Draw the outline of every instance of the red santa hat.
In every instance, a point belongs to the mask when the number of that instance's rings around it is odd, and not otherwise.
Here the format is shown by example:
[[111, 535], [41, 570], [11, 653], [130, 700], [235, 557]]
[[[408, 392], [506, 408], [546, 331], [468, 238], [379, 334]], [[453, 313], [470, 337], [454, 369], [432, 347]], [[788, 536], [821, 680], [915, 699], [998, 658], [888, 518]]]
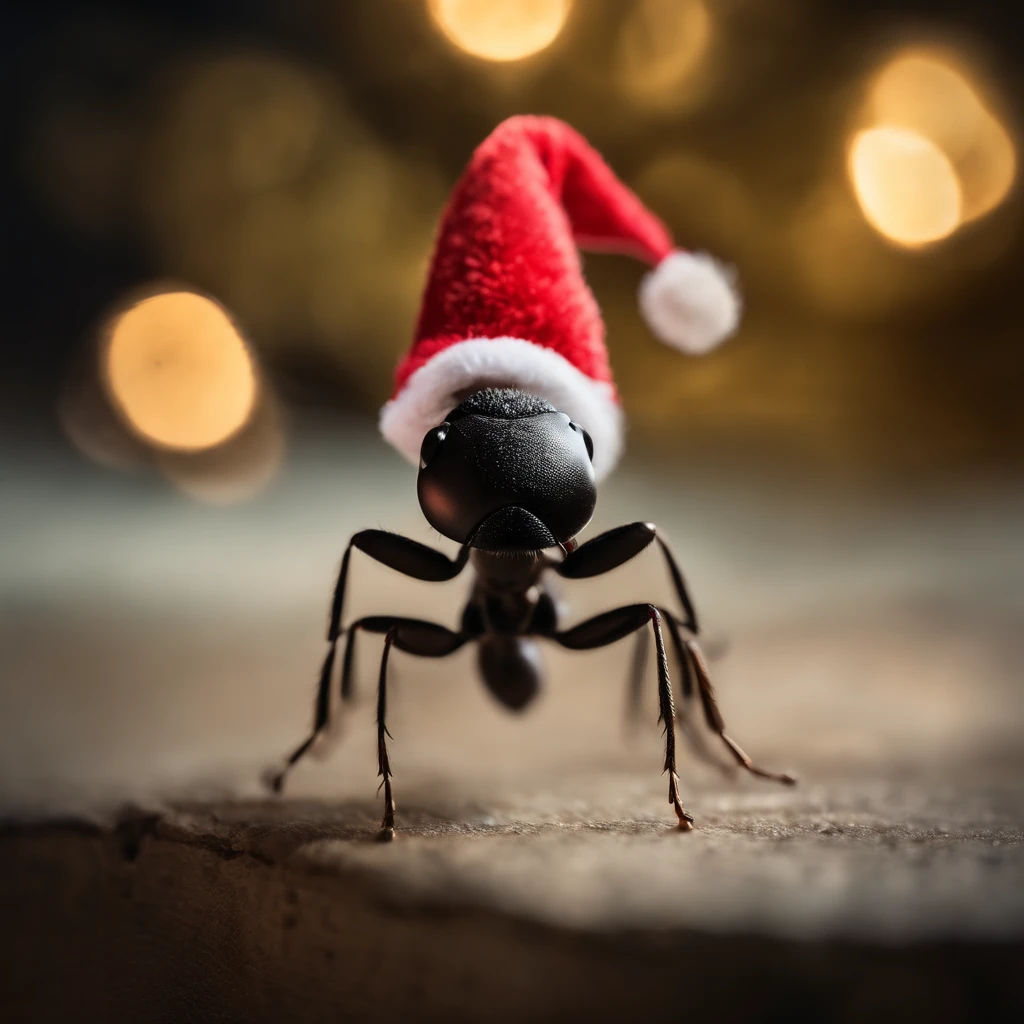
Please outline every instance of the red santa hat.
[[550, 117], [518, 116], [504, 122], [479, 146], [455, 189], [441, 225], [414, 342], [397, 369], [394, 395], [381, 411], [380, 426], [384, 437], [411, 461], [417, 462], [423, 435], [471, 392], [487, 386], [517, 387], [546, 399], [583, 426], [593, 438], [595, 474], [600, 478], [610, 472], [621, 452], [625, 424], [609, 365], [600, 311], [585, 281], [577, 247], [630, 254], [653, 266], [640, 287], [639, 306], [650, 328], [663, 342], [688, 353], [705, 353], [736, 330], [741, 306], [729, 271], [707, 255], [676, 250], [666, 228], [615, 175], [586, 140], [566, 124]]

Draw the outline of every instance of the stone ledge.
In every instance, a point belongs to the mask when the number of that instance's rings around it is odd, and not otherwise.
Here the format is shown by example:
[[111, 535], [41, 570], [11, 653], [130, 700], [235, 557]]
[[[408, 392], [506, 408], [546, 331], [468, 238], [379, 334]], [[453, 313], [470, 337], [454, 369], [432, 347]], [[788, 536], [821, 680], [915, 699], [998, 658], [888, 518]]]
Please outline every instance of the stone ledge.
[[485, 818], [471, 805], [428, 808], [410, 792], [401, 838], [390, 846], [373, 843], [375, 804], [304, 801], [229, 803], [125, 817], [110, 826], [65, 822], [5, 828], [0, 839], [0, 868], [8, 881], [4, 915], [10, 942], [1, 997], [13, 1020], [218, 1021], [628, 1019], [701, 1013], [717, 1019], [860, 1020], [903, 1013], [936, 1021], [969, 1019], [983, 1008], [1024, 1010], [1017, 977], [1024, 947], [1024, 837], [991, 793], [962, 795], [957, 813], [931, 802], [910, 811], [891, 791], [884, 804], [900, 821], [866, 811], [866, 798], [745, 788], [703, 798], [709, 809], [703, 830], [679, 835], [657, 819], [616, 817], [619, 806], [590, 806], [588, 825], [557, 803], [518, 815], [508, 795]]

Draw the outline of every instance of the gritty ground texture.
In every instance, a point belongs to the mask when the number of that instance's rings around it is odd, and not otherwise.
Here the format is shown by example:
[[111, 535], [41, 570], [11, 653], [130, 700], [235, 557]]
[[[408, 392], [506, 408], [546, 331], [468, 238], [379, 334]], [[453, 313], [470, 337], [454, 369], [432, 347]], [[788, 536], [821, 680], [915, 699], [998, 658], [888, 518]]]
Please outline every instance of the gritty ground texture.
[[[31, 1020], [64, 1020], [88, 1006], [90, 1020], [218, 1021], [630, 1019], [653, 1013], [675, 1019], [700, 1011], [716, 1019], [863, 1020], [869, 1015], [957, 1022], [987, 1010], [1019, 1014], [1024, 1007], [1016, 975], [1024, 948], [1024, 835], [1010, 821], [1013, 795], [988, 787], [907, 800], [916, 783], [868, 785], [852, 793], [839, 784], [776, 796], [745, 789], [740, 793], [703, 792], [704, 827], [685, 835], [629, 806], [656, 806], [657, 790], [632, 776], [612, 774], [572, 796], [496, 800], [485, 814], [476, 803], [409, 801], [404, 834], [388, 846], [376, 842], [369, 805], [305, 801], [192, 806], [156, 816], [125, 816], [115, 829], [52, 824], [9, 830], [0, 842], [4, 878], [17, 878], [4, 919], [17, 922], [18, 939], [5, 956], [4, 1002]], [[597, 802], [600, 788], [624, 800]]]
[[[733, 733], [761, 762], [800, 774], [795, 790], [723, 775], [683, 754], [682, 794], [699, 827], [687, 835], [672, 828], [652, 686], [640, 724], [627, 731], [622, 716], [630, 643], [587, 656], [548, 651], [549, 689], [524, 717], [498, 710], [476, 682], [471, 650], [440, 663], [395, 656], [390, 718], [399, 830], [395, 843], [378, 843], [373, 710], [379, 644], [369, 639], [358, 652], [359, 700], [335, 713], [335, 728], [274, 801], [258, 780], [307, 729], [328, 594], [345, 539], [355, 528], [382, 525], [436, 543], [416, 520], [410, 476], [367, 444], [345, 452], [308, 442], [296, 452], [279, 487], [241, 510], [206, 509], [140, 482], [113, 482], [80, 463], [5, 463], [0, 696], [0, 897], [4, 922], [0, 998], [6, 1020], [223, 1021], [679, 1019], [956, 1021], [1024, 1011], [1018, 977], [1024, 954], [1021, 655], [1024, 496], [1006, 489], [871, 500], [828, 499], [627, 469], [603, 497], [596, 529], [643, 517], [671, 533], [705, 621], [721, 705]], [[358, 564], [352, 614], [396, 610], [454, 623], [467, 580], [434, 589]], [[567, 622], [626, 601], [665, 595], [664, 573], [652, 558], [600, 582], [566, 589]]]

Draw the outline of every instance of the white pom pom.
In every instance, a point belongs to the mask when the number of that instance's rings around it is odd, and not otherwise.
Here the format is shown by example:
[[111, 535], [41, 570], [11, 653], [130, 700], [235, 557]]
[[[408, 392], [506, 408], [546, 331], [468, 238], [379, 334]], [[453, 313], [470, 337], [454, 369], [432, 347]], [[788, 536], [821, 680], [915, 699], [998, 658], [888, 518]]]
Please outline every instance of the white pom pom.
[[734, 333], [740, 322], [741, 300], [735, 285], [735, 276], [732, 268], [724, 266], [705, 253], [673, 252], [643, 279], [639, 293], [639, 304], [643, 315], [653, 333], [664, 343], [690, 354], [704, 354]]

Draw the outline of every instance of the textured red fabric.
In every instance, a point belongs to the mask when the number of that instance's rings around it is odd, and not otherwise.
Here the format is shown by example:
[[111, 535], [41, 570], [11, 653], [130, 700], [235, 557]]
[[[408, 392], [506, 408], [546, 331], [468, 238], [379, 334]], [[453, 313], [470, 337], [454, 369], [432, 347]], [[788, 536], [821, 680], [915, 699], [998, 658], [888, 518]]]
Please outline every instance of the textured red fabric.
[[626, 253], [655, 265], [673, 250], [670, 233], [615, 176], [596, 151], [575, 130], [555, 118], [519, 116], [505, 121], [479, 146], [454, 191], [441, 225], [413, 346], [396, 371], [396, 397], [409, 377], [440, 351], [469, 338], [515, 337], [555, 350], [589, 378], [612, 385], [600, 311], [584, 279], [577, 246]]

